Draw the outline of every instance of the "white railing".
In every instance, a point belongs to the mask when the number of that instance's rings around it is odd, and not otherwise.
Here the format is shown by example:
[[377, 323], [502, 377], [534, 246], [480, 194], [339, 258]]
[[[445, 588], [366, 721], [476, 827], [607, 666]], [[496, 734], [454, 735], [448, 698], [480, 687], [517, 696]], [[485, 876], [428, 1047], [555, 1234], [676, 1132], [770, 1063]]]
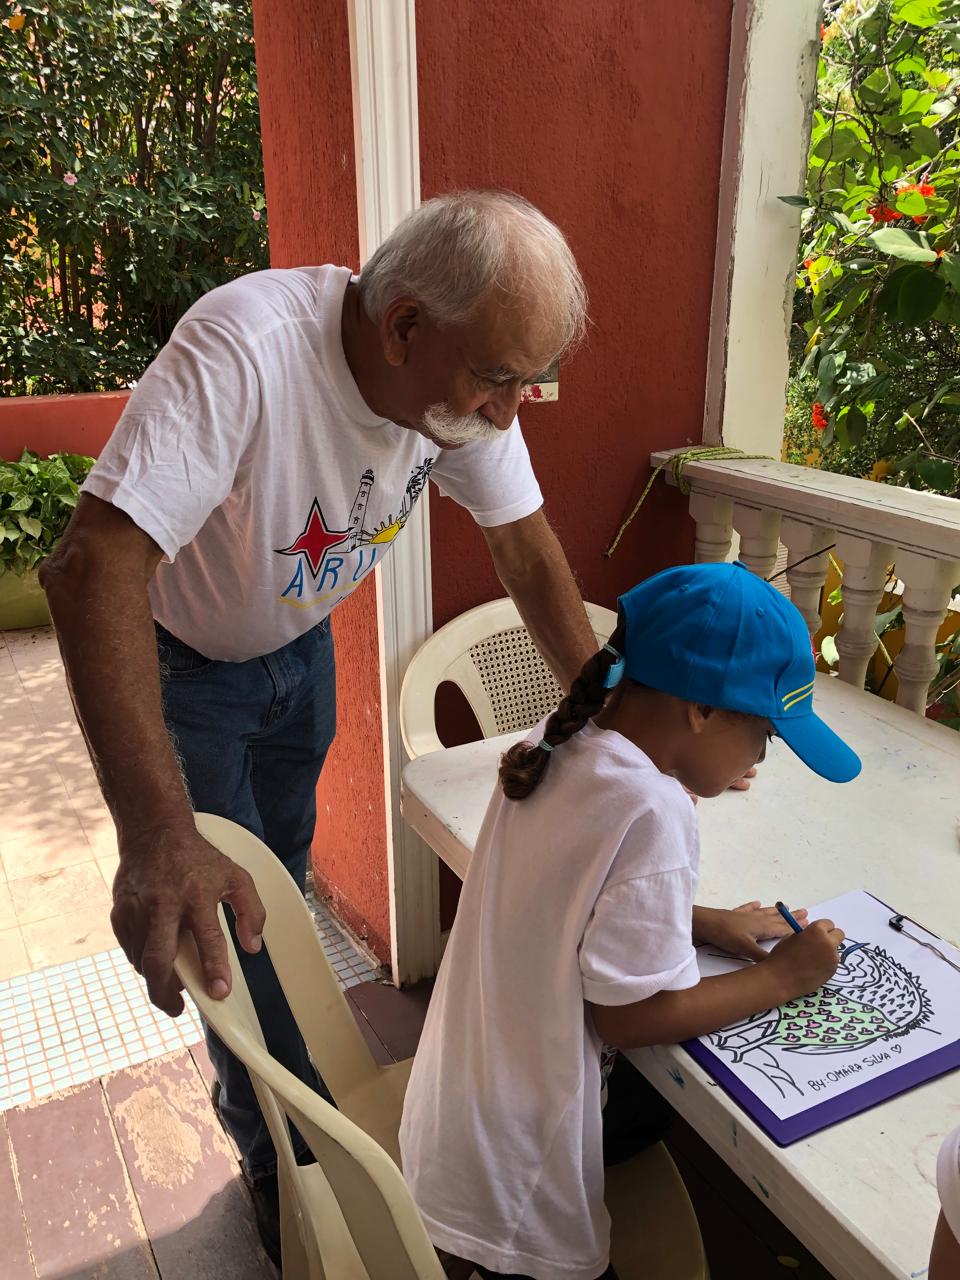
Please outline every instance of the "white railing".
[[[737, 459], [688, 461], [682, 467], [684, 487], [689, 486], [690, 513], [696, 524], [696, 560], [721, 561], [729, 555], [734, 529], [740, 537], [740, 558], [753, 572], [768, 578], [775, 569], [780, 543], [786, 548], [787, 565], [804, 560], [786, 573], [791, 595], [813, 635], [820, 627], [820, 600], [829, 565], [829, 547], [843, 564], [843, 621], [837, 640], [840, 678], [861, 688], [878, 642], [873, 623], [893, 566], [903, 586], [904, 645], [893, 665], [898, 679], [897, 703], [923, 716], [927, 692], [936, 670], [935, 642], [954, 589], [960, 582], [960, 500], [772, 461]], [[669, 463], [676, 450], [653, 453], [653, 466]], [[663, 474], [674, 485], [677, 480], [668, 464]]]

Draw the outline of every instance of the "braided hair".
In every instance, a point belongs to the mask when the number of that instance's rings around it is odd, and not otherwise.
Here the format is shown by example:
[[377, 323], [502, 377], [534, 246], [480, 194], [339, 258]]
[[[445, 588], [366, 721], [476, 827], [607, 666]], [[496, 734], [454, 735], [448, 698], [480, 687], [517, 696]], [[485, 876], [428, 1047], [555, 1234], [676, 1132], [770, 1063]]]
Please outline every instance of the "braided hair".
[[549, 749], [527, 741], [516, 743], [502, 756], [499, 767], [499, 783], [507, 798], [517, 800], [525, 799], [540, 782], [551, 758], [551, 749], [565, 742], [602, 710], [609, 695], [605, 682], [609, 670], [624, 650], [626, 627], [621, 623], [609, 640], [610, 647], [602, 649], [587, 660], [567, 695], [546, 723], [542, 739]]

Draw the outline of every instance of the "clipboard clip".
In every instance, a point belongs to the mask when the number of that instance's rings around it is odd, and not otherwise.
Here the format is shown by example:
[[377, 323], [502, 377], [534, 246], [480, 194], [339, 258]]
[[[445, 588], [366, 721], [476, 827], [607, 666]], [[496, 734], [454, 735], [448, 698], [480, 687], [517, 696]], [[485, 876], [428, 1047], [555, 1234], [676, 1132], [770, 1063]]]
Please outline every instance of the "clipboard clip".
[[909, 932], [904, 926], [904, 921], [909, 919], [911, 923], [915, 923], [912, 919], [901, 914], [896, 914], [889, 919], [888, 924], [892, 929], [929, 950], [940, 959], [960, 974], [960, 966], [948, 957], [933, 944]]

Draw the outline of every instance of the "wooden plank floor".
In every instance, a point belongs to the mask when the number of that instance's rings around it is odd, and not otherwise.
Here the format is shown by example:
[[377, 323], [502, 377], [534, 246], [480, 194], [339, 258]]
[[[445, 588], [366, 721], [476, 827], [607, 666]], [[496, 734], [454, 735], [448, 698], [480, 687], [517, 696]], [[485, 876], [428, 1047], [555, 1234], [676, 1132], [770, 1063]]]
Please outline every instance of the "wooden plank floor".
[[[0, 1247], [2, 1280], [256, 1280], [276, 1280], [276, 1272], [260, 1248], [248, 1196], [238, 1176], [236, 1159], [208, 1100], [213, 1071], [202, 1045], [121, 1072], [0, 1115]], [[715, 1280], [831, 1280], [829, 1274], [678, 1117], [667, 1141], [694, 1202]], [[426, 1016], [430, 986], [402, 992], [372, 981], [348, 989], [346, 996], [375, 1058], [384, 1064], [413, 1054]]]

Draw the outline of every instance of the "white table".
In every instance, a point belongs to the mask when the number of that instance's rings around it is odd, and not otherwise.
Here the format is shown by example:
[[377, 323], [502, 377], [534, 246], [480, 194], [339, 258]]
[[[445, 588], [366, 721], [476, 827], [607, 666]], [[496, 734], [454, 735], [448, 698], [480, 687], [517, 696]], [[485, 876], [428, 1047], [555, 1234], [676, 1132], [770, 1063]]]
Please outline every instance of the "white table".
[[[845, 787], [825, 783], [800, 764], [782, 744], [774, 743], [749, 794], [730, 793], [699, 805], [702, 845], [700, 903], [728, 907], [756, 897], [768, 902], [781, 898], [796, 906], [827, 900], [850, 889], [865, 888], [955, 943], [960, 933], [960, 735], [830, 678], [818, 678], [817, 707], [863, 757], [862, 777]], [[630, 1058], [750, 1188], [839, 1280], [905, 1280], [924, 1276], [936, 1217], [935, 1158], [942, 1137], [960, 1122], [960, 1072], [953, 1072], [787, 1148], [778, 1148], [681, 1048], [637, 1050]], [[465, 873], [495, 779], [497, 759], [517, 734], [432, 753], [409, 763], [403, 773], [403, 810], [406, 820], [461, 878]]]

